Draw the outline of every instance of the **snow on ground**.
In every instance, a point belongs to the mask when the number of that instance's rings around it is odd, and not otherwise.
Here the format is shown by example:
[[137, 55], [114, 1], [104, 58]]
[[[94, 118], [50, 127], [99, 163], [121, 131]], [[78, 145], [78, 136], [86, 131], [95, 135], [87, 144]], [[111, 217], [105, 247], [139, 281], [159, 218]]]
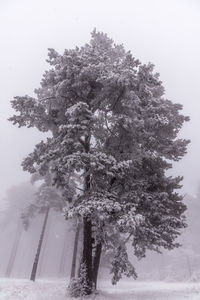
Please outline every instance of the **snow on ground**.
[[98, 299], [101, 300], [111, 299], [120, 300], [182, 300], [186, 299], [193, 300], [200, 300], [200, 283], [180, 283], [158, 282], [135, 282], [126, 281], [119, 283], [116, 287], [111, 287], [102, 284], [101, 288], [103, 297]]
[[[99, 293], [86, 299], [97, 300], [182, 300], [186, 299], [191, 300], [200, 300], [200, 283], [177, 283], [155, 282], [138, 282], [122, 281], [117, 286], [113, 286], [108, 282], [100, 282], [99, 287], [100, 291]], [[73, 299], [66, 295], [67, 280], [39, 280], [34, 283], [27, 280], [17, 279], [0, 279], [0, 300], [68, 300]]]

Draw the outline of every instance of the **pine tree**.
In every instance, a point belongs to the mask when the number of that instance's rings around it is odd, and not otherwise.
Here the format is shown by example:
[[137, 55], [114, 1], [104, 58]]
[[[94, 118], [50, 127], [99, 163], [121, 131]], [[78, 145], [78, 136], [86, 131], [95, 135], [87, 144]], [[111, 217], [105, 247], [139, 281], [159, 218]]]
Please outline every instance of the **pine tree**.
[[[51, 180], [51, 176], [48, 172], [43, 178], [39, 173], [35, 172], [31, 180], [33, 184], [38, 180], [43, 180], [43, 183], [39, 186], [38, 190], [35, 195], [31, 202], [27, 203], [27, 204], [21, 216], [25, 229], [28, 229], [31, 217], [32, 219], [37, 214], [44, 214], [44, 218], [42, 227], [35, 256], [31, 273], [30, 280], [35, 281], [42, 247], [49, 215], [51, 208], [57, 211], [61, 211], [65, 203], [63, 198], [59, 190], [52, 186]], [[70, 190], [69, 193], [70, 195]]]
[[186, 152], [188, 140], [176, 138], [183, 124], [188, 118], [179, 113], [183, 106], [164, 98], [164, 88], [152, 64], [142, 64], [124, 49], [123, 45], [115, 45], [107, 35], [93, 30], [90, 43], [82, 47], [64, 51], [63, 55], [58, 54], [54, 49], [49, 49], [49, 57], [48, 61], [51, 67], [43, 76], [40, 88], [35, 90], [36, 98], [27, 96], [14, 98], [11, 105], [18, 113], [9, 119], [19, 126], [35, 127], [42, 132], [51, 131], [53, 135], [36, 145], [35, 149], [22, 163], [24, 169], [32, 173], [38, 171], [44, 176], [49, 171], [53, 179], [53, 184], [62, 189], [63, 193], [68, 190], [70, 180], [79, 177], [80, 184], [75, 187], [82, 190], [81, 194], [71, 200], [65, 211], [67, 218], [75, 217], [82, 221], [83, 227], [83, 245], [82, 262], [85, 267], [85, 293], [90, 294], [96, 281], [101, 253], [101, 249], [113, 252], [111, 266], [114, 284], [124, 275], [136, 277], [135, 269], [128, 260], [126, 243], [131, 242], [135, 255], [140, 258], [144, 257], [147, 249], [158, 251], [162, 248], [171, 249], [179, 245], [175, 240], [180, 233], [180, 229], [186, 226], [183, 214], [186, 208], [182, 201], [182, 197], [175, 190], [179, 188], [182, 177], [172, 177], [166, 175], [166, 171], [172, 167], [172, 161], [177, 161], [183, 157]]

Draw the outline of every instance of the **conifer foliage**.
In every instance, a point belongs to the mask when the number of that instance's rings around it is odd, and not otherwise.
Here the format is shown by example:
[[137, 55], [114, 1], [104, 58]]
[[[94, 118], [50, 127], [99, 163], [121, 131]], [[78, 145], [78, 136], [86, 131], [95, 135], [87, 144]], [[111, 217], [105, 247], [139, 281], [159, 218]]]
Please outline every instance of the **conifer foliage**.
[[[102, 250], [112, 252], [111, 273], [113, 273], [113, 283], [117, 282], [123, 275], [136, 277], [135, 269], [128, 260], [126, 242], [131, 243], [135, 255], [139, 258], [144, 257], [147, 249], [158, 251], [162, 248], [171, 249], [178, 246], [175, 240], [180, 233], [180, 229], [185, 226], [184, 212], [186, 208], [182, 201], [182, 197], [175, 190], [180, 188], [181, 177], [166, 176], [166, 171], [172, 167], [171, 161], [177, 161], [183, 157], [186, 152], [188, 141], [176, 137], [183, 123], [189, 119], [180, 113], [182, 106], [164, 98], [164, 88], [152, 64], [143, 64], [124, 49], [123, 45], [115, 45], [107, 35], [93, 30], [90, 43], [82, 47], [64, 51], [63, 55], [58, 54], [54, 49], [49, 49], [48, 59], [51, 68], [45, 72], [42, 79], [40, 88], [35, 90], [36, 98], [27, 96], [14, 98], [12, 105], [17, 114], [9, 119], [19, 126], [35, 127], [42, 132], [50, 131], [53, 135], [36, 145], [32, 153], [25, 158], [22, 164], [24, 169], [31, 173], [38, 172], [44, 177], [49, 171], [53, 179], [53, 184], [60, 188], [68, 201], [65, 212], [67, 218], [79, 218], [83, 225], [83, 245], [82, 262], [85, 267], [85, 293], [89, 295], [96, 284], [100, 258]], [[83, 191], [75, 197], [67, 197], [67, 191], [71, 180], [79, 183], [76, 188]]]

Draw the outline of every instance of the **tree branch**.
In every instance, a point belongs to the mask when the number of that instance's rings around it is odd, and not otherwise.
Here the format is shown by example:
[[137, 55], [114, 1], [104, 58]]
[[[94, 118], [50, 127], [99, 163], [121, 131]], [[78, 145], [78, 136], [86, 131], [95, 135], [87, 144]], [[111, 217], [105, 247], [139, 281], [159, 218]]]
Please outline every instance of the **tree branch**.
[[78, 140], [83, 147], [85, 148], [85, 144], [83, 140], [82, 141], [80, 137]]
[[84, 192], [84, 190], [80, 188], [76, 187], [76, 189], [77, 189]]
[[125, 91], [125, 87], [123, 87], [119, 95], [116, 100], [112, 106], [112, 111], [114, 109], [119, 101], [119, 99], [120, 101]]
[[115, 135], [114, 134], [110, 129], [108, 125], [107, 118], [107, 114], [105, 112], [105, 121], [106, 127], [111, 134], [111, 135]]

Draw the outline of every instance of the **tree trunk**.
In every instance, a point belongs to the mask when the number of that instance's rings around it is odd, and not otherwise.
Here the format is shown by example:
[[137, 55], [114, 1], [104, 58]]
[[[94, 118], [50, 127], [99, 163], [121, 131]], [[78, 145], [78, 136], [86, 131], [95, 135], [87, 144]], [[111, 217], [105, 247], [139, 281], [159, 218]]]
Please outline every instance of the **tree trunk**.
[[101, 255], [102, 249], [102, 244], [99, 242], [96, 246], [95, 252], [93, 260], [93, 283], [95, 290], [97, 287], [97, 280], [99, 268]]
[[77, 256], [78, 244], [79, 236], [80, 228], [80, 224], [78, 224], [76, 230], [74, 242], [73, 256], [72, 260], [71, 273], [70, 279], [74, 278], [75, 277], [76, 267]]
[[48, 207], [46, 211], [44, 220], [42, 229], [38, 245], [37, 251], [35, 257], [35, 258], [32, 269], [30, 280], [35, 281], [37, 270], [40, 254], [45, 232], [47, 221], [50, 208]]
[[21, 237], [22, 233], [22, 225], [20, 221], [18, 223], [16, 235], [13, 245], [11, 253], [8, 264], [5, 275], [5, 277], [10, 277], [12, 271], [16, 256], [17, 252], [17, 251]]
[[59, 274], [61, 277], [64, 276], [65, 272], [66, 259], [66, 255], [68, 243], [69, 242], [68, 233], [69, 227], [68, 229], [68, 224], [67, 224], [64, 237], [64, 242], [63, 244], [61, 256], [59, 270]]
[[[82, 264], [83, 264], [85, 271], [84, 277], [85, 284], [83, 284], [82, 289], [84, 293], [84, 294], [89, 295], [92, 293], [93, 284], [92, 279], [92, 226], [91, 221], [89, 218], [85, 217], [83, 219], [83, 243]], [[87, 165], [85, 169], [85, 174], [84, 191], [86, 195], [90, 190], [90, 176], [89, 172], [90, 168], [90, 165]], [[91, 139], [90, 133], [89, 135], [85, 137], [85, 152], [88, 153], [90, 152], [90, 137]]]
[[40, 254], [40, 264], [38, 266], [37, 273], [39, 278], [41, 276], [43, 267], [44, 267], [44, 263], [45, 257], [46, 248], [48, 240], [48, 239], [50, 228], [51, 220], [50, 222], [49, 218], [48, 216], [48, 221], [46, 226], [45, 233], [43, 240], [42, 246]]
[[85, 281], [86, 279], [86, 287], [84, 287], [84, 292], [87, 296], [88, 295], [92, 293], [92, 230], [91, 221], [86, 218], [84, 218], [83, 223], [83, 250], [82, 263], [84, 264], [86, 273], [85, 276], [86, 276]]

